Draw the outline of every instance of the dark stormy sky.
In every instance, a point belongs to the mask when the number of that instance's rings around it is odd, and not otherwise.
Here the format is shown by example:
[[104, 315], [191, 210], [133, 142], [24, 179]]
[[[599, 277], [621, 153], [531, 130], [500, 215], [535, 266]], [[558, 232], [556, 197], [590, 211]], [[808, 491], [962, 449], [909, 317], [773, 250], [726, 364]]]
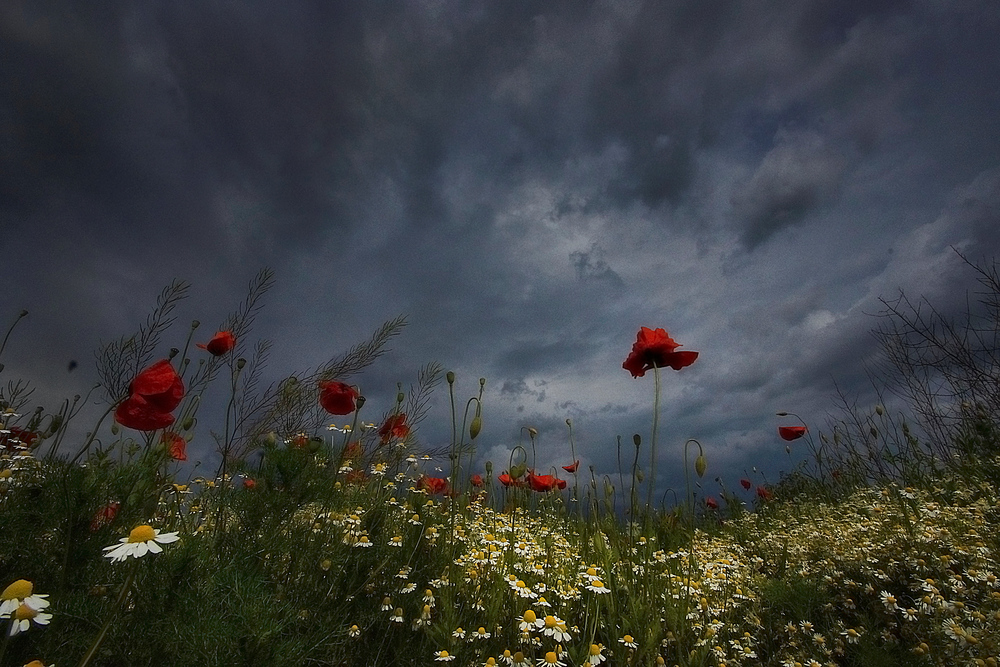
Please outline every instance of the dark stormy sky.
[[[33, 402], [51, 407], [94, 384], [97, 345], [136, 330], [164, 286], [177, 277], [193, 285], [162, 348], [182, 345], [190, 319], [200, 319], [205, 339], [238, 305], [257, 270], [270, 266], [277, 276], [252, 336], [273, 341], [266, 381], [311, 368], [365, 339], [383, 322], [404, 313], [410, 322], [380, 362], [355, 378], [376, 414], [431, 360], [457, 373], [460, 401], [487, 379], [479, 456], [502, 467], [522, 425], [539, 429], [538, 467], [570, 462], [565, 418], [574, 422], [579, 459], [602, 473], [615, 471], [615, 436], [650, 433], [653, 377], [634, 379], [621, 367], [640, 326], [660, 327], [701, 356], [695, 366], [664, 374], [658, 469], [662, 486], [679, 482], [683, 441], [696, 437], [706, 446], [710, 474], [733, 482], [754, 464], [774, 477], [787, 464], [774, 412], [795, 411], [816, 431], [835, 410], [834, 383], [865, 406], [874, 400], [864, 367], [878, 354], [872, 335], [881, 296], [924, 295], [946, 312], [961, 312], [975, 277], [950, 246], [976, 260], [991, 259], [1000, 245], [1000, 6], [990, 0], [873, 0], [518, 2], [230, 2], [203, 0], [134, 3], [7, 0], [0, 5], [0, 218], [4, 322], [29, 309], [4, 352], [2, 382], [24, 376], [37, 386]], [[443, 445], [451, 434], [443, 387], [418, 435], [425, 446]], [[192, 459], [209, 459], [213, 444], [205, 433], [191, 444]], [[206, 406], [201, 422], [221, 424], [223, 408]]]

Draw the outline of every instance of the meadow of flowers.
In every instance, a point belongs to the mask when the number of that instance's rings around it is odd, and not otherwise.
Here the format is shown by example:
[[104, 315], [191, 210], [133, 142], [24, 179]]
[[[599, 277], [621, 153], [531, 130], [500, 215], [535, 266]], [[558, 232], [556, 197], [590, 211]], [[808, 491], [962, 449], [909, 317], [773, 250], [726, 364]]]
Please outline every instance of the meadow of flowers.
[[[52, 413], [26, 410], [30, 386], [13, 380], [0, 393], [0, 667], [8, 665], [485, 665], [546, 667], [596, 665], [996, 665], [1000, 653], [999, 458], [996, 415], [981, 405], [966, 405], [944, 456], [921, 443], [904, 419], [877, 405], [814, 439], [809, 427], [780, 412], [774, 440], [807, 442], [815, 457], [774, 485], [758, 484], [734, 472], [710, 469], [710, 449], [691, 439], [685, 446], [686, 493], [671, 507], [653, 508], [660, 380], [683, 381], [683, 369], [700, 360], [661, 329], [642, 328], [622, 367], [638, 380], [650, 372], [654, 419], [649, 440], [634, 436], [635, 460], [623, 484], [580, 468], [568, 419], [565, 464], [558, 470], [535, 470], [532, 450], [538, 432], [526, 425], [509, 461], [478, 463], [473, 454], [483, 423], [483, 379], [462, 407], [455, 402], [462, 379], [430, 363], [392, 405], [371, 406], [351, 379], [376, 360], [404, 321], [390, 321], [366, 341], [320, 367], [265, 388], [258, 383], [269, 345], [247, 341], [271, 276], [260, 273], [238, 310], [206, 336], [194, 322], [182, 347], [161, 351], [186, 284], [168, 286], [138, 334], [108, 344], [97, 353], [100, 396], [77, 397]], [[178, 471], [199, 426], [201, 401], [215, 379], [228, 397], [221, 432], [210, 431], [223, 460], [217, 471], [181, 478]], [[435, 388], [446, 389], [453, 417], [451, 446], [432, 451], [419, 441], [419, 425]], [[104, 405], [105, 413], [79, 442], [67, 437], [69, 424], [88, 400]], [[713, 477], [719, 491], [692, 493], [691, 480], [708, 486]]]

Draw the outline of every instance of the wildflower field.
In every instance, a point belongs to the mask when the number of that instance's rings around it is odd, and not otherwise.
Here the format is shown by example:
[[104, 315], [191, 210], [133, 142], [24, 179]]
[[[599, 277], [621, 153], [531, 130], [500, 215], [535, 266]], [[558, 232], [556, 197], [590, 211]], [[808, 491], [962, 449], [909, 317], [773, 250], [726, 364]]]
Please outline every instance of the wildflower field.
[[[650, 435], [620, 445], [634, 454], [633, 466], [612, 476], [578, 466], [571, 421], [565, 431], [566, 466], [547, 471], [534, 469], [535, 430], [526, 425], [509, 461], [476, 461], [475, 444], [483, 428], [483, 380], [469, 382], [430, 363], [392, 405], [371, 406], [351, 380], [378, 357], [404, 320], [389, 321], [366, 341], [312, 371], [263, 388], [259, 381], [269, 345], [250, 342], [250, 330], [272, 276], [262, 270], [239, 308], [211, 332], [195, 323], [175, 341], [172, 311], [188, 290], [182, 282], [167, 287], [139, 332], [106, 345], [97, 353], [99, 385], [50, 413], [28, 409], [29, 383], [9, 380], [0, 392], [0, 666], [459, 665], [463, 666], [707, 665], [996, 665], [1000, 651], [1000, 463], [996, 355], [975, 357], [973, 376], [990, 388], [956, 404], [940, 433], [917, 417], [855, 408], [825, 432], [783, 412], [775, 418], [775, 446], [798, 439], [813, 456], [777, 483], [769, 486], [711, 466], [711, 446], [690, 439], [685, 446], [686, 489], [671, 508], [654, 498], [660, 381], [683, 381], [683, 368], [707, 361], [678, 344], [665, 330], [641, 327], [631, 351], [623, 350], [623, 370], [649, 383], [655, 418]], [[209, 385], [230, 397], [211, 434], [223, 461], [215, 473], [181, 478], [178, 472], [195, 433], [204, 434], [199, 407]], [[432, 452], [419, 439], [419, 425], [432, 398], [451, 402], [453, 440]], [[69, 423], [89, 400], [106, 411], [79, 442], [67, 437]], [[692, 482], [714, 480], [717, 493], [692, 493]], [[467, 401], [455, 395], [469, 385], [476, 387]]]

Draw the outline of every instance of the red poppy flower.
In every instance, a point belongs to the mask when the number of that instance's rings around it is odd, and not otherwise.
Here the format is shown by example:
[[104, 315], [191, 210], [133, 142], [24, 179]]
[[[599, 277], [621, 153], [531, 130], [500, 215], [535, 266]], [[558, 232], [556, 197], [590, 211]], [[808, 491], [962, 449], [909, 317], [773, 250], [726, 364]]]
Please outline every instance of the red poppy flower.
[[716, 500], [712, 496], [708, 496], [705, 500], [705, 504], [709, 509], [716, 510], [718, 509], [718, 504]]
[[95, 513], [90, 525], [91, 532], [98, 530], [105, 525], [109, 524], [115, 517], [120, 506], [120, 502], [110, 502]]
[[758, 486], [756, 489], [756, 495], [760, 498], [766, 501], [769, 501], [773, 499], [773, 493], [764, 487]]
[[154, 409], [166, 413], [172, 412], [181, 402], [184, 392], [184, 386], [181, 378], [176, 372], [168, 360], [160, 360], [138, 374], [129, 387], [129, 392], [132, 397], [140, 396]]
[[360, 441], [356, 441], [348, 444], [343, 451], [343, 457], [346, 459], [351, 459], [363, 455], [363, 452]]
[[506, 487], [512, 486], [515, 482], [510, 476], [509, 474], [505, 472], [498, 476], [498, 480]]
[[417, 488], [426, 490], [431, 495], [435, 495], [447, 492], [448, 490], [448, 480], [443, 478], [429, 477], [423, 476], [418, 481]]
[[303, 449], [307, 447], [309, 440], [307, 435], [303, 433], [299, 433], [292, 437], [289, 444], [294, 448]]
[[33, 432], [22, 429], [16, 426], [9, 427], [10, 434], [0, 434], [0, 443], [5, 449], [13, 451], [16, 450], [30, 449], [33, 445], [35, 440], [39, 437], [38, 433]]
[[352, 470], [345, 475], [345, 483], [360, 486], [366, 483], [368, 478], [364, 470]]
[[124, 400], [115, 410], [115, 421], [126, 427], [141, 431], [151, 431], [167, 427], [174, 423], [175, 419], [173, 415], [153, 407], [141, 396], [134, 395]]
[[566, 488], [566, 481], [558, 479], [551, 475], [535, 475], [529, 471], [527, 476], [528, 484], [534, 491], [541, 492], [546, 492], [557, 488], [562, 489]]
[[752, 482], [748, 479], [744, 478], [739, 481], [745, 490], [749, 490], [751, 488], [752, 484]]
[[214, 356], [221, 356], [227, 353], [233, 349], [236, 343], [236, 339], [230, 331], [219, 331], [213, 336], [207, 344], [196, 343], [196, 346], [207, 351]]
[[778, 428], [779, 435], [783, 440], [792, 441], [802, 437], [806, 433], [807, 429], [805, 426], [784, 426]]
[[255, 480], [250, 478], [246, 478], [243, 482], [243, 485], [245, 489], [251, 490], [255, 489], [257, 484]]
[[651, 370], [654, 366], [663, 368], [669, 366], [675, 370], [679, 370], [694, 363], [698, 356], [698, 352], [688, 351], [675, 352], [680, 345], [670, 337], [664, 329], [660, 328], [653, 330], [646, 327], [641, 327], [631, 352], [623, 364], [623, 368], [627, 369], [634, 377], [643, 377], [646, 371]]
[[360, 394], [354, 387], [338, 381], [324, 381], [319, 383], [320, 393], [320, 403], [327, 412], [336, 415], [346, 415], [356, 411], [356, 401]]
[[562, 466], [564, 470], [570, 473], [574, 473], [577, 472], [579, 465], [579, 459], [570, 465]]
[[172, 459], [179, 461], [187, 461], [186, 450], [186, 446], [187, 442], [184, 437], [172, 431], [162, 433], [161, 440], [167, 445], [168, 451]]
[[471, 476], [470, 481], [471, 485], [477, 488], [484, 486], [484, 480], [480, 474], [475, 474]]
[[381, 437], [381, 442], [384, 444], [393, 438], [403, 439], [410, 433], [410, 428], [406, 423], [406, 413], [398, 413], [389, 417], [383, 425], [379, 428], [378, 433]]

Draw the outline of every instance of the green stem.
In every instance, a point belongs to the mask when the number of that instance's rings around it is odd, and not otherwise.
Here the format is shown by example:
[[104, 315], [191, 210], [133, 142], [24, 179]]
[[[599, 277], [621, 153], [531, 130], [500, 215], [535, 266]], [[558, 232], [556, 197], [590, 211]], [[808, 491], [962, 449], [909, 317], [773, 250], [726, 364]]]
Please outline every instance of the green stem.
[[122, 606], [130, 590], [138, 569], [138, 560], [134, 557], [132, 566], [121, 589], [115, 605], [90, 648], [77, 667], [85, 667], [90, 661], [96, 653], [104, 638], [116, 614]]
[[650, 479], [647, 491], [647, 514], [652, 511], [652, 500], [656, 477], [656, 460], [655, 453], [657, 440], [660, 393], [660, 377], [659, 368], [654, 362], [653, 366], [654, 376], [654, 404], [653, 421], [650, 448]]

